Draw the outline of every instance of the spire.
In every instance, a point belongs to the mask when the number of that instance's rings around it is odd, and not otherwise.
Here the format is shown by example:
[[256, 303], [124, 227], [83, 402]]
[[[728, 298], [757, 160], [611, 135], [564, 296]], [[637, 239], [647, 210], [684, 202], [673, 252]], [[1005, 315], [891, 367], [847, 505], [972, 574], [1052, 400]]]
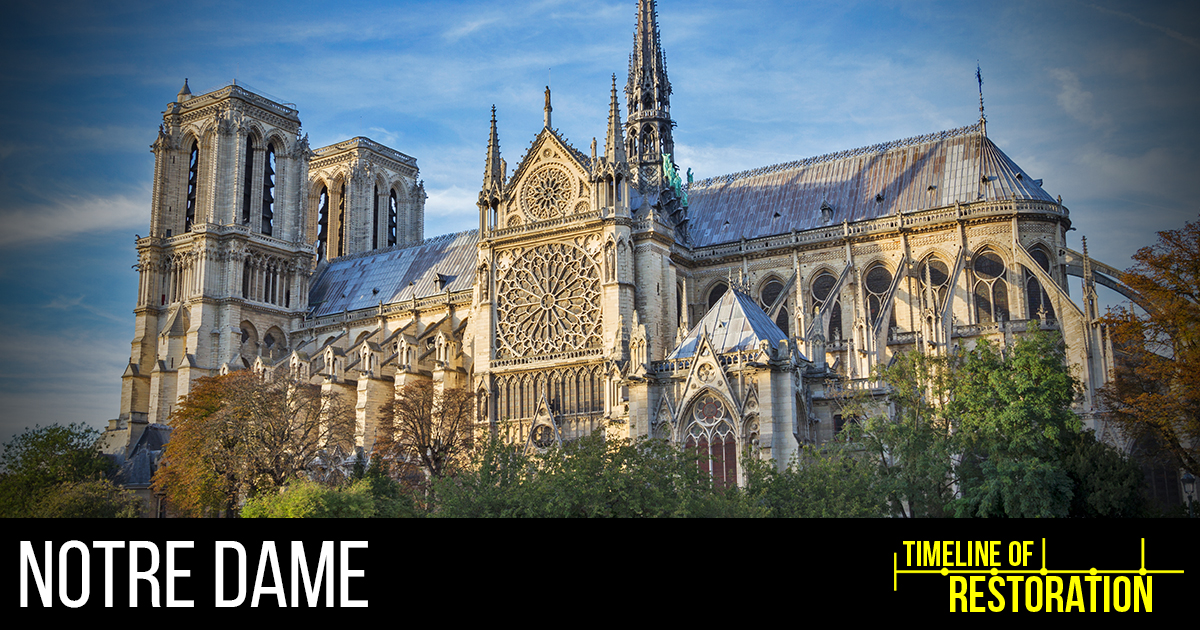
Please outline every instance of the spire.
[[979, 97], [980, 105], [979, 109], [980, 113], [980, 124], [982, 135], [986, 137], [986, 117], [984, 111], [984, 100], [982, 92], [982, 82], [981, 69], [977, 62], [977, 71], [976, 75], [979, 88]]
[[605, 155], [608, 162], [614, 164], [626, 161], [625, 149], [622, 139], [622, 125], [619, 110], [619, 104], [616, 85], [616, 77], [615, 72], [612, 76], [612, 82], [610, 108], [607, 134], [606, 136]]
[[670, 101], [671, 87], [667, 75], [658, 26], [655, 0], [639, 0], [637, 25], [627, 84], [625, 89], [627, 101], [626, 149], [637, 187], [645, 198], [656, 198], [658, 191], [664, 190], [663, 154], [674, 154], [672, 131], [674, 124], [670, 117]]
[[503, 171], [498, 138], [495, 106], [493, 105], [491, 114], [490, 129], [483, 185], [483, 190], [487, 192], [498, 191], [502, 188], [505, 175]]
[[551, 120], [551, 114], [552, 110], [551, 103], [551, 96], [550, 87], [547, 85], [545, 92], [544, 119], [544, 127], [547, 129], [552, 129]]
[[657, 17], [656, 0], [639, 0], [637, 29], [635, 33], [634, 49], [630, 59], [630, 65], [628, 81], [626, 88], [629, 116], [638, 111], [657, 109], [669, 112], [669, 97], [671, 90], [666, 71], [664, 55], [661, 46]]

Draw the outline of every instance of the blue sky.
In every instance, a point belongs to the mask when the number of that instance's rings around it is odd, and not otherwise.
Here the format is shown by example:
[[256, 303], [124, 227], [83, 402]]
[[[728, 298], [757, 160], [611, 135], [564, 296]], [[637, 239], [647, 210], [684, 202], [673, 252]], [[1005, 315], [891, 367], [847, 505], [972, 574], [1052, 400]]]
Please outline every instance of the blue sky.
[[[279, 100], [296, 104], [313, 148], [363, 134], [417, 158], [428, 193], [426, 235], [473, 228], [491, 105], [496, 104], [502, 152], [513, 167], [541, 126], [542, 89], [549, 78], [554, 91], [554, 124], [582, 150], [605, 131], [611, 73], [624, 85], [635, 20], [635, 1], [483, 1], [290, 3], [50, 2], [8, 8], [1, 30], [0, 112], [0, 282], [0, 441], [33, 424], [80, 421], [99, 426], [118, 412], [121, 373], [129, 355], [136, 284], [134, 234], [147, 232], [153, 159], [149, 151], [164, 109], [187, 77], [197, 95], [233, 80]], [[671, 81], [677, 163], [695, 170], [696, 179], [971, 124], [978, 118], [975, 63], [982, 65], [990, 138], [1072, 211], [1071, 247], [1086, 234], [1092, 255], [1121, 268], [1161, 230], [1180, 227], [1200, 213], [1200, 20], [1192, 2], [1042, 0], [1034, 2], [809, 2], [661, 0], [658, 13]]]

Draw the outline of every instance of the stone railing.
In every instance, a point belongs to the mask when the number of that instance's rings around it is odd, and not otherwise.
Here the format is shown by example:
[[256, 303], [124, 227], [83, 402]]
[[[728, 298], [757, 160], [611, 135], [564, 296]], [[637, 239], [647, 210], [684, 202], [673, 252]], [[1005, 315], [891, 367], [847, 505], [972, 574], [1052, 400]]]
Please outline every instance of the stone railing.
[[531, 231], [538, 231], [574, 223], [581, 223], [600, 218], [600, 211], [593, 211], [587, 213], [575, 214], [543, 221], [529, 223], [511, 227], [491, 230], [486, 234], [490, 238], [501, 238]]

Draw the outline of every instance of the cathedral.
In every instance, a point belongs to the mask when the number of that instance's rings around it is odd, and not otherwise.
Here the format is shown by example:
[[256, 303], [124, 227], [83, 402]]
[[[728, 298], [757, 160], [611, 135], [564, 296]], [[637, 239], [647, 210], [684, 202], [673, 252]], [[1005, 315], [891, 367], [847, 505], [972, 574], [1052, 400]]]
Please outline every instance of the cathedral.
[[[675, 170], [671, 97], [654, 0], [639, 0], [633, 50], [623, 93], [614, 75], [602, 147], [574, 148], [553, 126], [550, 88], [545, 92], [544, 125], [512, 171], [503, 157], [493, 107], [474, 230], [425, 238], [424, 193], [416, 159], [361, 136], [315, 150], [300, 133], [299, 111], [233, 84], [197, 97], [186, 84], [166, 109], [156, 142], [150, 232], [136, 242], [140, 275], [131, 358], [122, 378], [121, 410], [106, 434], [110, 450], [123, 457], [160, 440], [173, 408], [199, 378], [243, 369], [317, 384], [353, 404], [357, 415], [356, 446], [371, 451], [382, 405], [408, 383], [422, 381], [475, 392], [479, 428], [540, 449], [598, 431], [625, 437], [654, 436], [698, 451], [717, 484], [738, 484], [743, 456], [787, 462], [800, 445], [828, 442], [843, 426], [839, 402], [847, 391], [882, 392], [871, 371], [904, 351], [939, 353], [983, 339], [1005, 344], [1034, 325], [1061, 332], [1086, 394], [1077, 407], [1087, 426], [1105, 434], [1094, 400], [1112, 365], [1112, 349], [1097, 321], [1096, 283], [1130, 294], [1113, 269], [1065, 246], [1070, 212], [988, 138], [984, 112], [973, 125], [696, 181]], [[1081, 307], [1068, 296], [1068, 276], [1082, 277]]]

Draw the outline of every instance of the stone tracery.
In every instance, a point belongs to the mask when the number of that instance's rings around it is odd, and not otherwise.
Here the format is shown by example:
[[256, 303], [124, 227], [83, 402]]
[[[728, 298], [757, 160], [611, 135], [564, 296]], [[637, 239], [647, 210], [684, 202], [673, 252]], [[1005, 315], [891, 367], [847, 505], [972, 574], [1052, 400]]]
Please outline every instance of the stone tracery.
[[501, 354], [504, 358], [528, 357], [601, 346], [601, 328], [599, 302], [599, 276], [597, 265], [583, 250], [565, 243], [553, 243], [533, 248], [512, 263], [512, 267], [500, 276], [497, 287], [498, 331], [502, 345]]

